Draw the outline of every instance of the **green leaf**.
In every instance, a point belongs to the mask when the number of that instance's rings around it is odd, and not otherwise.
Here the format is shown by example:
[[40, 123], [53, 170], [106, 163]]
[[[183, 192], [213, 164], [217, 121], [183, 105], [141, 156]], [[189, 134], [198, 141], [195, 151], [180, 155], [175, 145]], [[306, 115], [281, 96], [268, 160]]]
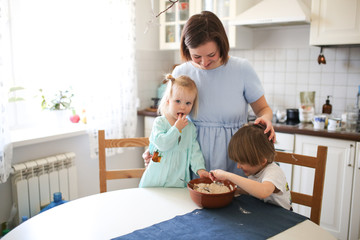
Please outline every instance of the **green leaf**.
[[20, 101], [24, 101], [25, 99], [21, 97], [10, 97], [8, 100], [8, 102], [15, 102]]
[[24, 88], [20, 86], [14, 86], [16, 87], [11, 87], [9, 90], [9, 92], [14, 92], [19, 90], [23, 90]]

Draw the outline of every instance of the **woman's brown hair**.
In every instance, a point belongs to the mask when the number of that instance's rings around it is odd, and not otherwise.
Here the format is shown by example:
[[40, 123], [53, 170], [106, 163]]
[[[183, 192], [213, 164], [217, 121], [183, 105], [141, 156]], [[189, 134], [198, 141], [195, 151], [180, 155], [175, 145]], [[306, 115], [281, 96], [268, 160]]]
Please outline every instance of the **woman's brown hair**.
[[248, 164], [251, 166], [259, 166], [266, 158], [268, 163], [273, 162], [276, 154], [273, 142], [268, 140], [270, 133], [264, 134], [265, 127], [261, 125], [249, 124], [240, 128], [233, 136], [230, 141], [228, 148], [228, 152], [229, 158], [236, 162], [244, 164]]
[[207, 11], [202, 11], [200, 14], [196, 14], [190, 17], [183, 28], [181, 38], [180, 53], [182, 61], [191, 61], [191, 56], [189, 51], [189, 47], [193, 49], [198, 47], [210, 41], [214, 41], [217, 45], [220, 52], [221, 63], [226, 64], [228, 60], [229, 47], [229, 43], [226, 32], [223, 25], [221, 21], [214, 13]]

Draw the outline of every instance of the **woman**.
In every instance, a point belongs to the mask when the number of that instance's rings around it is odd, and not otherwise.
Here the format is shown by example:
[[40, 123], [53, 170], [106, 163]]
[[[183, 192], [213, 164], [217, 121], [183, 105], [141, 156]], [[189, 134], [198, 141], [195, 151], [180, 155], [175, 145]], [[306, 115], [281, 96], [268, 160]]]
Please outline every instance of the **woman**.
[[[247, 123], [248, 107], [249, 103], [257, 117], [255, 124], [261, 123], [266, 126], [264, 133], [270, 132], [269, 139], [275, 142], [275, 132], [271, 122], [273, 114], [264, 96], [264, 91], [257, 75], [248, 61], [244, 59], [229, 56], [229, 42], [224, 28], [219, 18], [211, 12], [207, 11], [203, 11], [202, 13], [194, 15], [188, 20], [183, 29], [181, 40], [180, 52], [182, 60], [185, 62], [175, 68], [172, 74], [175, 78], [185, 74], [195, 81], [199, 91], [199, 105], [198, 114], [196, 118], [189, 116], [191, 121], [195, 124], [198, 134], [198, 139], [205, 161], [206, 169], [209, 171], [213, 169], [221, 169], [244, 176], [242, 170], [236, 167], [236, 163], [229, 159], [227, 155], [227, 148], [231, 138], [243, 124]], [[149, 162], [151, 158], [147, 150], [143, 155], [145, 162]]]

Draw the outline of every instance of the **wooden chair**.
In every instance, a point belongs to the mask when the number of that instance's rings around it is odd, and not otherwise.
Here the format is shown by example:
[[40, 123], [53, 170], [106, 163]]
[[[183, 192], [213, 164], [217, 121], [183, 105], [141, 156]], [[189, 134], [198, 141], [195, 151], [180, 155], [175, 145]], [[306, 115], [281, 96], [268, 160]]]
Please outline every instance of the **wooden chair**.
[[149, 145], [149, 139], [145, 137], [135, 138], [111, 139], [105, 139], [105, 130], [98, 130], [99, 154], [99, 167], [100, 189], [100, 193], [107, 192], [107, 180], [121, 179], [136, 178], [141, 178], [146, 168], [123, 169], [119, 170], [107, 170], [106, 165], [106, 148], [111, 148], [134, 147], [145, 147]]
[[277, 151], [276, 152], [275, 162], [280, 162], [307, 167], [315, 169], [314, 182], [313, 192], [312, 195], [309, 195], [292, 191], [291, 190], [291, 194], [292, 202], [298, 204], [307, 206], [311, 208], [310, 220], [319, 225], [320, 223], [320, 219], [322, 203], [324, 184], [326, 164], [327, 154], [327, 147], [323, 146], [318, 146], [317, 151], [317, 156], [315, 157]]

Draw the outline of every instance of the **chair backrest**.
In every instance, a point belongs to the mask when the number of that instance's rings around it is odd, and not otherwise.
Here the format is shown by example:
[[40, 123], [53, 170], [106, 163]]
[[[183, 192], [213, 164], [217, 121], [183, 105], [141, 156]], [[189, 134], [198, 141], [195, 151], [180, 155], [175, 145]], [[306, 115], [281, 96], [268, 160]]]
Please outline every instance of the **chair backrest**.
[[100, 189], [100, 193], [107, 192], [107, 180], [121, 179], [136, 178], [141, 178], [146, 168], [123, 169], [119, 170], [107, 170], [106, 165], [106, 148], [112, 148], [135, 147], [144, 147], [149, 146], [149, 139], [145, 137], [135, 138], [111, 139], [105, 139], [105, 130], [98, 130], [99, 154], [99, 167]]
[[317, 156], [315, 157], [277, 151], [276, 154], [275, 161], [312, 168], [316, 169], [315, 170], [313, 191], [312, 195], [309, 195], [292, 191], [291, 192], [292, 202], [298, 204], [307, 206], [311, 208], [310, 220], [319, 225], [320, 223], [320, 219], [322, 202], [324, 185], [325, 174], [327, 154], [327, 147], [323, 146], [318, 146], [317, 151]]

